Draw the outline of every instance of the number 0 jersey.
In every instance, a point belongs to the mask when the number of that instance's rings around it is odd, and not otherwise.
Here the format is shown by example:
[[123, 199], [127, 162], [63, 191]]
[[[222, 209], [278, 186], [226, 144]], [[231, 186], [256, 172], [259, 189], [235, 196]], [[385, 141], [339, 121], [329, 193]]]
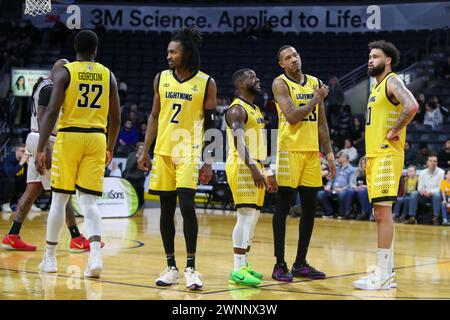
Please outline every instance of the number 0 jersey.
[[88, 128], [98, 128], [102, 129], [106, 132], [109, 109], [110, 83], [110, 70], [99, 63], [90, 61], [76, 61], [62, 66], [67, 69], [70, 75], [70, 82], [65, 92], [65, 98], [62, 107], [58, 125], [58, 130], [69, 127]]
[[154, 153], [167, 156], [183, 157], [188, 156], [200, 156], [203, 142], [204, 110], [204, 101], [208, 84], [210, 77], [206, 74], [200, 71], [192, 75], [191, 77], [181, 81], [176, 77], [173, 70], [165, 70], [160, 73], [158, 88], [158, 92], [160, 97], [160, 111], [158, 121], [158, 129], [156, 143]]
[[394, 73], [390, 73], [378, 84], [374, 85], [372, 89], [369, 97], [366, 118], [366, 128], [365, 133], [366, 155], [368, 157], [372, 157], [388, 155], [396, 155], [403, 156], [406, 136], [406, 128], [403, 128], [400, 134], [400, 139], [397, 141], [388, 141], [386, 138], [387, 133], [396, 123], [403, 109], [403, 105], [399, 103], [396, 104], [392, 103], [387, 95], [387, 83], [388, 79], [397, 75]]
[[[319, 104], [301, 121], [294, 125], [289, 124], [283, 114], [277, 101], [276, 104], [279, 120], [278, 143], [278, 151], [319, 151], [318, 125]], [[320, 86], [320, 82], [318, 78], [310, 75], [304, 74], [304, 79], [302, 84], [290, 78], [287, 75], [283, 74], [277, 78], [283, 80], [287, 85], [295, 107], [298, 109], [305, 105], [313, 98], [314, 88]]]

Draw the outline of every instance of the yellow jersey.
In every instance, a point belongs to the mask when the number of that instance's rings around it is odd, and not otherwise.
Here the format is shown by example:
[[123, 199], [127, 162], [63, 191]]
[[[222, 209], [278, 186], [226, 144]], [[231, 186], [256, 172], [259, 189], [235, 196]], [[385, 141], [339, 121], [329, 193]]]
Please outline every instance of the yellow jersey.
[[158, 119], [158, 129], [156, 143], [154, 153], [167, 156], [181, 157], [190, 156], [200, 156], [203, 142], [204, 118], [204, 101], [210, 76], [200, 71], [194, 74], [189, 78], [181, 81], [177, 78], [173, 70], [165, 70], [160, 73], [158, 88], [160, 99], [160, 111]]
[[[277, 101], [276, 104], [279, 120], [278, 139], [278, 151], [319, 151], [318, 126], [319, 104], [302, 120], [294, 125], [289, 124], [284, 116]], [[286, 74], [282, 74], [276, 79], [282, 79], [286, 84], [289, 89], [290, 95], [294, 103], [295, 108], [300, 109], [309, 102], [313, 97], [315, 87], [320, 87], [320, 80], [313, 76], [305, 74], [302, 84], [293, 79], [289, 78]]]
[[396, 123], [403, 109], [403, 105], [399, 103], [395, 104], [391, 101], [387, 95], [387, 80], [397, 74], [391, 72], [379, 83], [375, 85], [372, 89], [369, 97], [366, 115], [366, 127], [365, 134], [366, 156], [369, 157], [374, 157], [388, 155], [394, 155], [403, 156], [406, 136], [406, 128], [403, 128], [400, 133], [400, 139], [397, 141], [389, 141], [385, 138], [388, 132]]
[[[245, 143], [248, 149], [250, 156], [255, 160], [265, 161], [267, 157], [267, 145], [265, 133], [265, 127], [264, 118], [258, 106], [250, 104], [241, 98], [236, 98], [229, 106], [227, 111], [238, 105], [242, 106], [247, 114], [247, 118], [245, 124]], [[234, 158], [239, 157], [234, 141], [234, 136], [231, 128], [227, 121], [227, 129], [226, 127], [229, 150], [227, 158]]]
[[70, 77], [70, 81], [68, 86], [65, 91], [65, 97], [62, 106], [57, 129], [59, 130], [70, 127], [103, 129], [106, 133], [109, 109], [110, 83], [110, 70], [101, 64], [96, 62], [88, 61], [76, 61], [63, 66], [68, 70]]

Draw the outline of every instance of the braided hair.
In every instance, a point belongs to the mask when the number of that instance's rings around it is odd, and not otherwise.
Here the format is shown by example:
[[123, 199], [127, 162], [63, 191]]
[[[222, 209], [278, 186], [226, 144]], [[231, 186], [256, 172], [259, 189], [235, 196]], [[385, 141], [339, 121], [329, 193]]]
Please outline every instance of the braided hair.
[[197, 72], [200, 68], [200, 59], [199, 48], [201, 45], [203, 40], [202, 35], [198, 29], [193, 28], [184, 28], [175, 32], [172, 37], [170, 41], [175, 41], [180, 43], [183, 48], [183, 66], [192, 72]]

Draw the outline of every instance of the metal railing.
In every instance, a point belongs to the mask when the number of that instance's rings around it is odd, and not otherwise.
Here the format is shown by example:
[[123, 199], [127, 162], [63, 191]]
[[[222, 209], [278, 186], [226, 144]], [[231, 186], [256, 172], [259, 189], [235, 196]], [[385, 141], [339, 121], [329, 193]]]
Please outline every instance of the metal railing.
[[367, 77], [367, 64], [364, 64], [354, 69], [350, 72], [338, 79], [339, 83], [344, 91], [345, 91], [354, 86], [363, 80]]

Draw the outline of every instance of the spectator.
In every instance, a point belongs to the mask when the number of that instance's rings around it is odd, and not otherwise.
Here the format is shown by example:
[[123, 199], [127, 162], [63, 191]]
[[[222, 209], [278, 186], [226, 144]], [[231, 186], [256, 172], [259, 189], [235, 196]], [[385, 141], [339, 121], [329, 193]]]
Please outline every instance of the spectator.
[[276, 104], [274, 99], [266, 90], [263, 95], [264, 104], [263, 106], [263, 110], [267, 116], [269, 120], [270, 126], [270, 128], [278, 128], [278, 117], [277, 113]]
[[439, 212], [441, 209], [441, 203], [442, 201], [439, 189], [441, 182], [444, 177], [444, 170], [437, 167], [438, 160], [436, 155], [432, 154], [428, 157], [427, 168], [420, 172], [418, 182], [418, 191], [412, 193], [409, 200], [409, 211], [408, 209], [409, 219], [404, 222], [407, 224], [415, 224], [418, 204], [424, 204], [428, 202], [432, 202], [433, 212], [433, 225], [439, 225]]
[[447, 226], [449, 226], [450, 224], [448, 220], [448, 213], [450, 210], [450, 169], [447, 169], [445, 173], [445, 179], [441, 181], [440, 187], [441, 195], [443, 199], [442, 205], [441, 207], [441, 211], [443, 222], [442, 220], [442, 225]]
[[[397, 222], [404, 220], [408, 212], [408, 206], [410, 199], [412, 193], [417, 191], [418, 182], [418, 178], [416, 174], [416, 167], [413, 165], [409, 165], [406, 176], [402, 176], [401, 178], [398, 196], [397, 197], [397, 201], [394, 206], [393, 209], [394, 220]], [[400, 216], [401, 211], [404, 213]]]
[[424, 120], [425, 113], [426, 103], [425, 95], [422, 93], [420, 93], [417, 98], [417, 100], [419, 108], [414, 117], [412, 121], [415, 125], [423, 124]]
[[328, 163], [322, 152], [319, 152], [319, 157], [321, 164], [321, 170], [322, 182], [324, 186], [328, 181], [326, 177], [327, 176], [329, 172]]
[[366, 158], [362, 157], [359, 161], [358, 169], [356, 171], [354, 176], [355, 182], [354, 180], [354, 185], [356, 185], [356, 191], [361, 208], [361, 213], [355, 218], [358, 220], [369, 220], [370, 215], [372, 211], [372, 207], [369, 201], [367, 188], [366, 169]]
[[417, 154], [414, 161], [415, 164], [420, 167], [425, 167], [426, 163], [428, 160], [428, 159], [430, 152], [427, 147], [426, 143], [421, 143], [420, 146], [420, 150]]
[[353, 145], [357, 150], [358, 152], [363, 153], [364, 151], [364, 127], [362, 126], [360, 121], [358, 117], [354, 117], [353, 122], [352, 133], [352, 137]]
[[426, 104], [426, 110], [423, 124], [426, 125], [430, 125], [433, 130], [439, 129], [443, 122], [443, 117], [440, 110], [437, 106], [435, 102], [431, 101]]
[[137, 128], [137, 125], [139, 122], [138, 116], [136, 112], [131, 110], [131, 106], [130, 108], [130, 112], [128, 114], [127, 120], [131, 121], [131, 124], [133, 128]]
[[405, 147], [404, 145], [405, 155], [405, 166], [407, 166], [407, 167], [415, 163], [414, 160], [416, 156], [416, 153], [411, 148], [410, 142], [409, 141], [405, 141]]
[[444, 120], [447, 119], [449, 112], [448, 108], [442, 105], [442, 102], [440, 98], [441, 97], [435, 96], [432, 99], [432, 103], [433, 101], [436, 105], [437, 109], [439, 109], [440, 113], [441, 113]]
[[438, 157], [438, 165], [440, 168], [444, 168], [446, 169], [450, 168], [450, 140], [447, 140], [444, 145], [443, 149], [439, 152]]
[[341, 152], [346, 152], [349, 156], [349, 161], [352, 163], [357, 160], [358, 156], [358, 154], [357, 150], [353, 147], [351, 139], [345, 139], [344, 145], [344, 149], [341, 150]]
[[124, 178], [132, 184], [136, 191], [138, 196], [140, 208], [144, 203], [144, 186], [146, 174], [145, 171], [140, 171], [137, 164], [137, 160], [140, 156], [144, 150], [144, 146], [142, 142], [138, 142], [136, 146], [136, 151], [129, 154], [127, 159], [126, 166], [124, 173]]
[[[138, 108], [137, 104], [132, 104], [130, 107], [130, 113], [133, 112], [134, 112], [136, 117], [136, 122], [132, 124], [134, 125], [132, 126], [138, 127], [138, 123], [139, 125], [144, 119], [144, 114], [138, 110]], [[131, 115], [129, 114], [128, 118], [132, 120], [133, 120], [133, 115]]]
[[123, 128], [120, 131], [118, 137], [119, 146], [118, 147], [118, 152], [124, 153], [128, 153], [131, 149], [131, 147], [135, 145], [138, 140], [138, 132], [136, 128], [132, 126], [132, 122], [129, 118], [125, 123]]
[[337, 120], [339, 116], [339, 112], [343, 104], [345, 99], [344, 92], [341, 87], [336, 76], [332, 76], [329, 81], [329, 93], [326, 101], [327, 105], [327, 119], [328, 123], [334, 123], [333, 121]]
[[26, 185], [26, 177], [27, 163], [29, 155], [25, 153], [25, 144], [21, 143], [15, 146], [15, 153], [7, 157], [4, 161], [2, 167], [3, 171], [0, 188], [2, 189], [1, 195], [2, 211], [7, 212], [15, 211], [14, 208], [17, 203], [18, 197], [25, 191]]
[[325, 185], [324, 190], [319, 191], [318, 198], [321, 205], [325, 212], [324, 218], [332, 218], [335, 214], [330, 200], [337, 197], [339, 202], [339, 214], [338, 218], [345, 219], [351, 219], [351, 210], [352, 202], [355, 194], [354, 183], [353, 185], [354, 180], [353, 176], [355, 172], [355, 168], [349, 164], [349, 157], [347, 153], [341, 152], [338, 156], [338, 161], [339, 165], [336, 171], [336, 176]]

